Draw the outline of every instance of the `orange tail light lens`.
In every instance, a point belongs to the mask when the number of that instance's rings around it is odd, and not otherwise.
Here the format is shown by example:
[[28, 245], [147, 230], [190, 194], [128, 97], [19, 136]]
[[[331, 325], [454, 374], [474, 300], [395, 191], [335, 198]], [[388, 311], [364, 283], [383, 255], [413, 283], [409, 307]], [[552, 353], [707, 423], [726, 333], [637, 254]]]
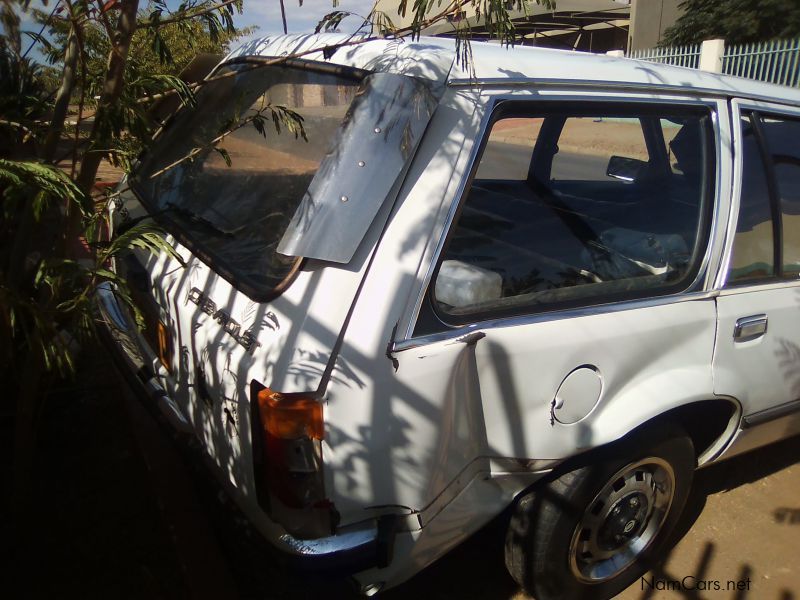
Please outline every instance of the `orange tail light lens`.
[[262, 426], [265, 432], [276, 438], [284, 440], [295, 439], [305, 437], [317, 440], [322, 440], [324, 433], [324, 424], [321, 403], [305, 395], [299, 394], [283, 394], [264, 388], [258, 393], [257, 398]]
[[172, 345], [170, 335], [166, 326], [163, 322], [159, 321], [157, 325], [158, 357], [161, 363], [168, 372], [172, 373]]

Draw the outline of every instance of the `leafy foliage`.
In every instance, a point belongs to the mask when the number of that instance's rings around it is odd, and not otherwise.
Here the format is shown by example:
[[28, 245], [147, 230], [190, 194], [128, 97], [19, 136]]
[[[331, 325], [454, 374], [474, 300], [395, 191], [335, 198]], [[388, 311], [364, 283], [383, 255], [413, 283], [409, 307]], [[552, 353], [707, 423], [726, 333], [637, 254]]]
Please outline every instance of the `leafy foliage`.
[[721, 38], [732, 44], [759, 42], [777, 39], [785, 39], [800, 36], [800, 3], [796, 0], [686, 0], [680, 4], [684, 12], [674, 25], [666, 30], [660, 45], [664, 46], [694, 44], [709, 39]]
[[[88, 240], [101, 249], [92, 257], [79, 260], [57, 255], [45, 241], [25, 256], [26, 269], [19, 281], [12, 281], [0, 274], [0, 321], [6, 325], [7, 340], [17, 339], [22, 346], [40, 355], [46, 368], [56, 370], [63, 375], [71, 372], [74, 361], [69, 340], [74, 337], [81, 339], [94, 334], [92, 297], [102, 283], [112, 283], [136, 315], [138, 310], [130, 299], [126, 282], [107, 266], [111, 260], [132, 249], [138, 248], [154, 253], [166, 253], [181, 260], [158, 227], [150, 223], [137, 224], [107, 243], [99, 242], [97, 233], [106, 217], [105, 213], [86, 213], [83, 209], [86, 203], [81, 190], [64, 172], [49, 165], [27, 161], [12, 161], [0, 159], [0, 186], [3, 190], [2, 223], [7, 228], [15, 225], [21, 213], [29, 211], [36, 223], [53, 213], [52, 208], [66, 199], [71, 209], [80, 212], [84, 218]], [[2, 256], [8, 262], [10, 256]]]
[[[22, 49], [19, 13], [28, 9], [29, 0], [0, 0], [0, 179], [0, 374], [7, 385], [5, 395], [15, 414], [11, 523], [25, 523], [31, 485], [37, 421], [51, 375], [68, 376], [74, 373], [76, 352], [82, 340], [95, 336], [94, 297], [101, 286], [113, 285], [119, 297], [138, 315], [125, 281], [109, 266], [115, 258], [133, 249], [177, 256], [164, 233], [150, 222], [141, 222], [109, 241], [98, 233], [107, 229], [106, 201], [93, 187], [101, 153], [128, 169], [131, 156], [149, 140], [161, 121], [148, 110], [154, 99], [168, 94], [188, 106], [194, 102], [194, 90], [177, 76], [195, 51], [219, 51], [239, 33], [233, 28], [232, 13], [241, 9], [241, 0], [186, 0], [173, 12], [161, 1], [149, 5], [164, 12], [157, 17], [136, 13], [139, 0], [41, 0], [47, 10], [37, 13], [41, 30], [26, 36], [61, 67], [59, 86], [46, 85], [43, 68], [33, 63]], [[89, 135], [81, 124], [85, 106], [97, 106]], [[65, 123], [70, 97], [80, 104], [75, 125]], [[67, 159], [66, 170], [49, 164]], [[11, 532], [21, 540], [25, 533], [20, 529]]]
[[[136, 107], [142, 98], [162, 94], [171, 90], [176, 92], [184, 105], [192, 94], [179, 77], [195, 56], [202, 53], [220, 55], [227, 52], [231, 43], [252, 30], [235, 28], [229, 14], [223, 18], [212, 12], [193, 19], [183, 17], [213, 4], [209, 2], [184, 3], [173, 13], [168, 13], [166, 3], [153, 1], [149, 6], [139, 13], [140, 23], [133, 35], [126, 63], [124, 76], [127, 83], [122, 101], [109, 119], [114, 123], [109, 130], [116, 136], [132, 124], [144, 121], [148, 130], [138, 130], [133, 137], [145, 141], [159, 124], [148, 120], [148, 106]], [[90, 107], [101, 93], [106, 74], [108, 57], [113, 50], [107, 29], [108, 16], [91, 19], [81, 16], [82, 60], [85, 71], [83, 80], [73, 90], [73, 101], [77, 102], [82, 96]], [[72, 25], [69, 21], [59, 20], [52, 23], [55, 42], [42, 49], [50, 62], [57, 62], [63, 59], [63, 51]], [[128, 155], [141, 152], [141, 143], [132, 145], [128, 138], [121, 143]], [[41, 23], [47, 22], [49, 15], [46, 11], [35, 11], [35, 17]]]
[[332, 11], [324, 16], [315, 28], [315, 33], [319, 33], [324, 30], [326, 32], [335, 31], [339, 26], [343, 20], [353, 14], [347, 11]]
[[43, 67], [17, 55], [13, 44], [6, 37], [0, 37], [0, 156], [9, 156], [15, 148], [29, 141], [34, 135], [37, 121], [47, 110], [48, 88], [43, 77]]
[[[25, 221], [41, 222], [48, 208], [66, 199], [74, 210], [80, 211], [83, 204], [82, 192], [63, 172], [50, 166], [28, 161], [12, 161], [0, 159], [0, 188], [2, 192], [2, 211], [0, 219], [0, 232], [5, 242], [0, 248], [4, 268], [0, 273], [0, 316], [5, 342], [40, 355], [45, 368], [58, 370], [63, 373], [70, 371], [73, 363], [68, 344], [60, 333], [60, 323], [64, 320], [55, 308], [69, 267], [63, 260], [63, 274], [56, 278], [46, 278], [37, 274], [46, 262], [57, 262], [49, 255], [53, 241], [40, 240], [38, 245], [30, 248], [21, 256], [11, 234], [15, 229], [24, 228]], [[2, 352], [9, 361], [17, 352], [7, 345]]]
[[71, 179], [62, 171], [41, 163], [26, 161], [13, 161], [0, 159], [0, 181], [3, 191], [3, 210], [5, 219], [9, 221], [15, 211], [21, 209], [20, 202], [28, 202], [37, 221], [41, 219], [49, 203], [64, 199], [77, 210], [81, 210], [83, 203], [82, 198], [83, 194]]

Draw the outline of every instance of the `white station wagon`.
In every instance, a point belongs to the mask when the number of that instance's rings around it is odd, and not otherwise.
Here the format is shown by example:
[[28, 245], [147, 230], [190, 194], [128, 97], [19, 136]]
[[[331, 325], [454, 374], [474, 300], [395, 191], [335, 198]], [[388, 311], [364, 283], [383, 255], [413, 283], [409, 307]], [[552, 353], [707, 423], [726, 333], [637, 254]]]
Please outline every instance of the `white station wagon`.
[[[152, 216], [180, 257], [134, 254], [114, 267], [125, 274], [149, 325], [141, 333], [111, 287], [100, 292], [102, 312], [120, 353], [142, 388], [177, 429], [199, 438], [216, 473], [242, 511], [269, 542], [305, 567], [352, 575], [365, 595], [397, 585], [436, 560], [500, 513], [509, 515], [505, 552], [509, 573], [536, 598], [610, 597], [631, 583], [661, 551], [685, 503], [695, 468], [800, 432], [800, 90], [605, 56], [474, 43], [469, 67], [459, 66], [452, 40], [378, 41], [338, 47], [351, 38], [335, 35], [266, 37], [227, 56], [198, 95], [197, 105], [177, 112], [112, 204], [117, 232]], [[271, 111], [289, 109], [303, 116], [302, 134], [272, 127]]]

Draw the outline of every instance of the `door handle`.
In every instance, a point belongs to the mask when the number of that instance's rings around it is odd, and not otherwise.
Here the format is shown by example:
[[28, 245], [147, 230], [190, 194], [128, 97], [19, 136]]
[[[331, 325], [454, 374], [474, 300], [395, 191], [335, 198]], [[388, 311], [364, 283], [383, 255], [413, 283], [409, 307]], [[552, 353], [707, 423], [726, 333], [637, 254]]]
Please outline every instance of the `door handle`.
[[766, 314], [760, 314], [739, 318], [736, 322], [734, 330], [734, 340], [739, 341], [745, 341], [757, 338], [765, 334], [767, 330], [768, 319]]

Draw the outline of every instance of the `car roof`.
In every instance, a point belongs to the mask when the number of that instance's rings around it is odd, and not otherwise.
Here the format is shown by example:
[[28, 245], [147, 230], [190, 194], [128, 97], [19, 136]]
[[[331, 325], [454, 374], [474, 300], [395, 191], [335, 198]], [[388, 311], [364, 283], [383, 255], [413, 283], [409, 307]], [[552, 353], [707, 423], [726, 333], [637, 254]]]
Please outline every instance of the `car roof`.
[[298, 56], [299, 58], [370, 71], [389, 72], [417, 77], [441, 84], [446, 82], [454, 60], [453, 48], [438, 38], [427, 38], [413, 42], [405, 39], [377, 39], [365, 41], [365, 36], [337, 34], [292, 34], [266, 36], [244, 44], [225, 58], [223, 62], [238, 58], [258, 56], [267, 57]]
[[246, 43], [229, 55], [225, 60], [250, 56], [273, 57], [300, 54], [301, 58], [372, 71], [392, 72], [427, 79], [436, 84], [500, 86], [563, 84], [647, 87], [737, 97], [753, 98], [781, 103], [800, 104], [800, 90], [793, 88], [693, 69], [598, 54], [524, 46], [507, 47], [497, 43], [472, 42], [470, 65], [458, 64], [455, 39], [432, 37], [393, 39], [376, 39], [365, 41], [365, 36], [335, 34], [299, 34], [266, 36]]

